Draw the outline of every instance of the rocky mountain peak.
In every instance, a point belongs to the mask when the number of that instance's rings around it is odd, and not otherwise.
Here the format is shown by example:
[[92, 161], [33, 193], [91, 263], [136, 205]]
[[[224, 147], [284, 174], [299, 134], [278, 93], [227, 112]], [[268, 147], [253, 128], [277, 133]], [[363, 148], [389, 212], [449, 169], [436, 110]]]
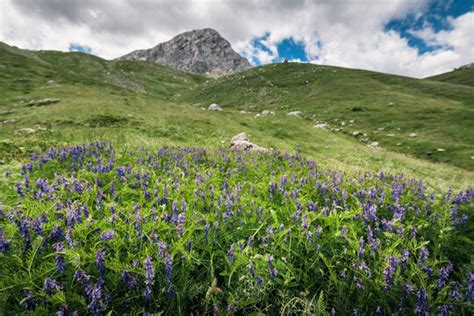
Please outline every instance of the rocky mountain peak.
[[223, 75], [250, 68], [251, 66], [248, 60], [240, 55], [232, 49], [231, 44], [219, 34], [215, 29], [208, 28], [195, 30], [182, 33], [167, 41], [149, 49], [135, 51], [121, 57], [118, 59], [131, 60], [141, 60], [169, 66], [182, 71], [198, 73], [208, 73], [214, 75]]

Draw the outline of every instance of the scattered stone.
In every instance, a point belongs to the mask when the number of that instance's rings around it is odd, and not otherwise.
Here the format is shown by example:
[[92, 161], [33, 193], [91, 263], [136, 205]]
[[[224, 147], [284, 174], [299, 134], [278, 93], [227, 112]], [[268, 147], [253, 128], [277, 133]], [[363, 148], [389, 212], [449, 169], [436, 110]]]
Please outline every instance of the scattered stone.
[[259, 113], [258, 112], [255, 116], [255, 118], [261, 117], [261, 114]]
[[335, 128], [334, 131], [339, 132], [341, 131], [341, 128]]
[[309, 84], [309, 81], [307, 80], [305, 80], [305, 84]]
[[445, 152], [446, 150], [442, 148], [437, 148], [437, 151], [440, 152]]
[[267, 110], [263, 110], [261, 113], [262, 116], [275, 115], [275, 112], [273, 111]]
[[383, 131], [384, 129], [384, 127], [380, 127], [379, 129], [378, 127], [378, 131]]
[[248, 140], [246, 133], [243, 132], [236, 135], [231, 139], [230, 148], [239, 151], [246, 151], [264, 153], [268, 153], [269, 151], [268, 149], [252, 143]]
[[411, 133], [410, 132], [409, 137], [413, 138], [417, 137], [417, 134], [415, 133]]
[[286, 114], [290, 116], [295, 116], [300, 117], [304, 114], [303, 113], [299, 111], [293, 111]]
[[474, 160], [474, 156], [471, 156], [471, 159]]
[[342, 121], [341, 124], [341, 126], [345, 126], [346, 125], [345, 121]]
[[380, 149], [379, 144], [377, 141], [372, 141], [374, 142], [369, 143], [367, 146], [374, 149]]
[[398, 143], [395, 145], [400, 146], [402, 145], [402, 143]]
[[14, 123], [16, 122], [16, 119], [6, 119], [1, 121], [3, 124]]
[[223, 110], [220, 105], [216, 104], [217, 103], [213, 103], [209, 105], [208, 109], [214, 111], [221, 111]]
[[6, 110], [8, 111], [4, 111], [0, 112], [0, 115], [5, 115], [12, 114], [17, 112], [17, 110]]
[[355, 121], [354, 120], [350, 120], [349, 123], [353, 124]]
[[386, 135], [389, 137], [393, 137], [396, 135], [394, 134], [390, 133]]
[[356, 136], [360, 135], [360, 132], [358, 131], [354, 131], [353, 133], [352, 131], [352, 136]]
[[388, 105], [391, 106], [395, 104], [394, 102], [389, 102]]
[[36, 132], [36, 130], [32, 128], [23, 128], [21, 129], [20, 129], [16, 131], [15, 130], [15, 134], [24, 135], [28, 135], [32, 134]]
[[31, 80], [30, 79], [25, 77], [22, 77], [18, 79], [19, 82], [24, 83], [29, 83]]
[[247, 112], [243, 110], [242, 110], [238, 113], [243, 114], [247, 114]]
[[329, 127], [329, 125], [327, 124], [318, 124], [313, 127], [315, 128], [324, 129], [328, 129]]
[[55, 81], [51, 80], [48, 80], [47, 83], [48, 86], [51, 86], [55, 84]]

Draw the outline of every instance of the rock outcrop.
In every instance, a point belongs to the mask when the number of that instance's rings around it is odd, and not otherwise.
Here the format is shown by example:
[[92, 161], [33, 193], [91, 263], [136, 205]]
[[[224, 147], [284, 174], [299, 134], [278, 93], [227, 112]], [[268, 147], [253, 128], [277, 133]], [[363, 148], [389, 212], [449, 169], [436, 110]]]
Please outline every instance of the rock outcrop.
[[234, 150], [241, 151], [247, 151], [263, 153], [268, 153], [269, 151], [268, 149], [255, 144], [250, 142], [247, 137], [246, 133], [243, 132], [238, 134], [231, 139], [230, 148]]
[[139, 50], [130, 53], [119, 58], [123, 60], [141, 60], [169, 66], [176, 69], [187, 72], [202, 73], [208, 73], [214, 75], [223, 75], [250, 68], [251, 66], [248, 60], [240, 55], [232, 49], [231, 44], [216, 31], [206, 27], [205, 29], [195, 30], [179, 34], [167, 42], [161, 43], [151, 49]]

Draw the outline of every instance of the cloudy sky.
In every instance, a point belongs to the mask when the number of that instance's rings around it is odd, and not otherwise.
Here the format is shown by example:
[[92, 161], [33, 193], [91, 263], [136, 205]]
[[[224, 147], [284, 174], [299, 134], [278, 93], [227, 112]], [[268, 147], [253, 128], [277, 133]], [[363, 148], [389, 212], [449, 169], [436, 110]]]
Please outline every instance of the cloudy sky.
[[474, 61], [474, 0], [468, 0], [225, 0], [0, 0], [0, 41], [22, 48], [88, 52], [110, 60], [136, 49], [153, 47], [181, 32], [193, 29], [209, 27], [216, 29], [231, 43], [235, 50], [247, 57], [255, 65], [270, 63], [286, 58], [291, 60], [366, 69], [417, 77], [423, 77], [452, 70], [454, 68]]

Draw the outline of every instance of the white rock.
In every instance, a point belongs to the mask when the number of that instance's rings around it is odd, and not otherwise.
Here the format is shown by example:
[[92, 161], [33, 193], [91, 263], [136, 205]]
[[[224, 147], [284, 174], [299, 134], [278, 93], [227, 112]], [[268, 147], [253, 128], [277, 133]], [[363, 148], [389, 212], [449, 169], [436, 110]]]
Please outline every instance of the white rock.
[[288, 113], [287, 114], [287, 115], [300, 117], [304, 114], [302, 112], [298, 111], [293, 111]]
[[222, 111], [222, 110], [221, 106], [215, 103], [213, 103], [209, 105], [208, 109], [214, 111]]
[[32, 134], [36, 132], [36, 130], [32, 128], [23, 128], [18, 130], [14, 133], [22, 135], [27, 135]]
[[417, 134], [415, 133], [411, 133], [410, 132], [409, 137], [413, 138], [417, 137]]
[[262, 116], [275, 115], [275, 112], [273, 111], [267, 110], [263, 110], [261, 113]]
[[355, 121], [354, 120], [350, 120], [349, 123], [353, 124]]
[[247, 114], [247, 112], [243, 110], [238, 113], [242, 114]]
[[440, 152], [445, 152], [446, 150], [442, 148], [437, 148], [437, 151]]
[[236, 135], [231, 139], [230, 148], [235, 150], [242, 151], [247, 151], [263, 153], [268, 153], [269, 150], [265, 148], [255, 144], [251, 143], [248, 139], [246, 133], [243, 132]]
[[324, 129], [328, 129], [329, 127], [329, 125], [327, 124], [318, 124], [313, 127], [315, 128]]
[[345, 126], [346, 124], [343, 120], [341, 123], [341, 126]]
[[357, 136], [361, 133], [358, 131], [354, 131], [353, 133], [352, 131], [352, 136]]

